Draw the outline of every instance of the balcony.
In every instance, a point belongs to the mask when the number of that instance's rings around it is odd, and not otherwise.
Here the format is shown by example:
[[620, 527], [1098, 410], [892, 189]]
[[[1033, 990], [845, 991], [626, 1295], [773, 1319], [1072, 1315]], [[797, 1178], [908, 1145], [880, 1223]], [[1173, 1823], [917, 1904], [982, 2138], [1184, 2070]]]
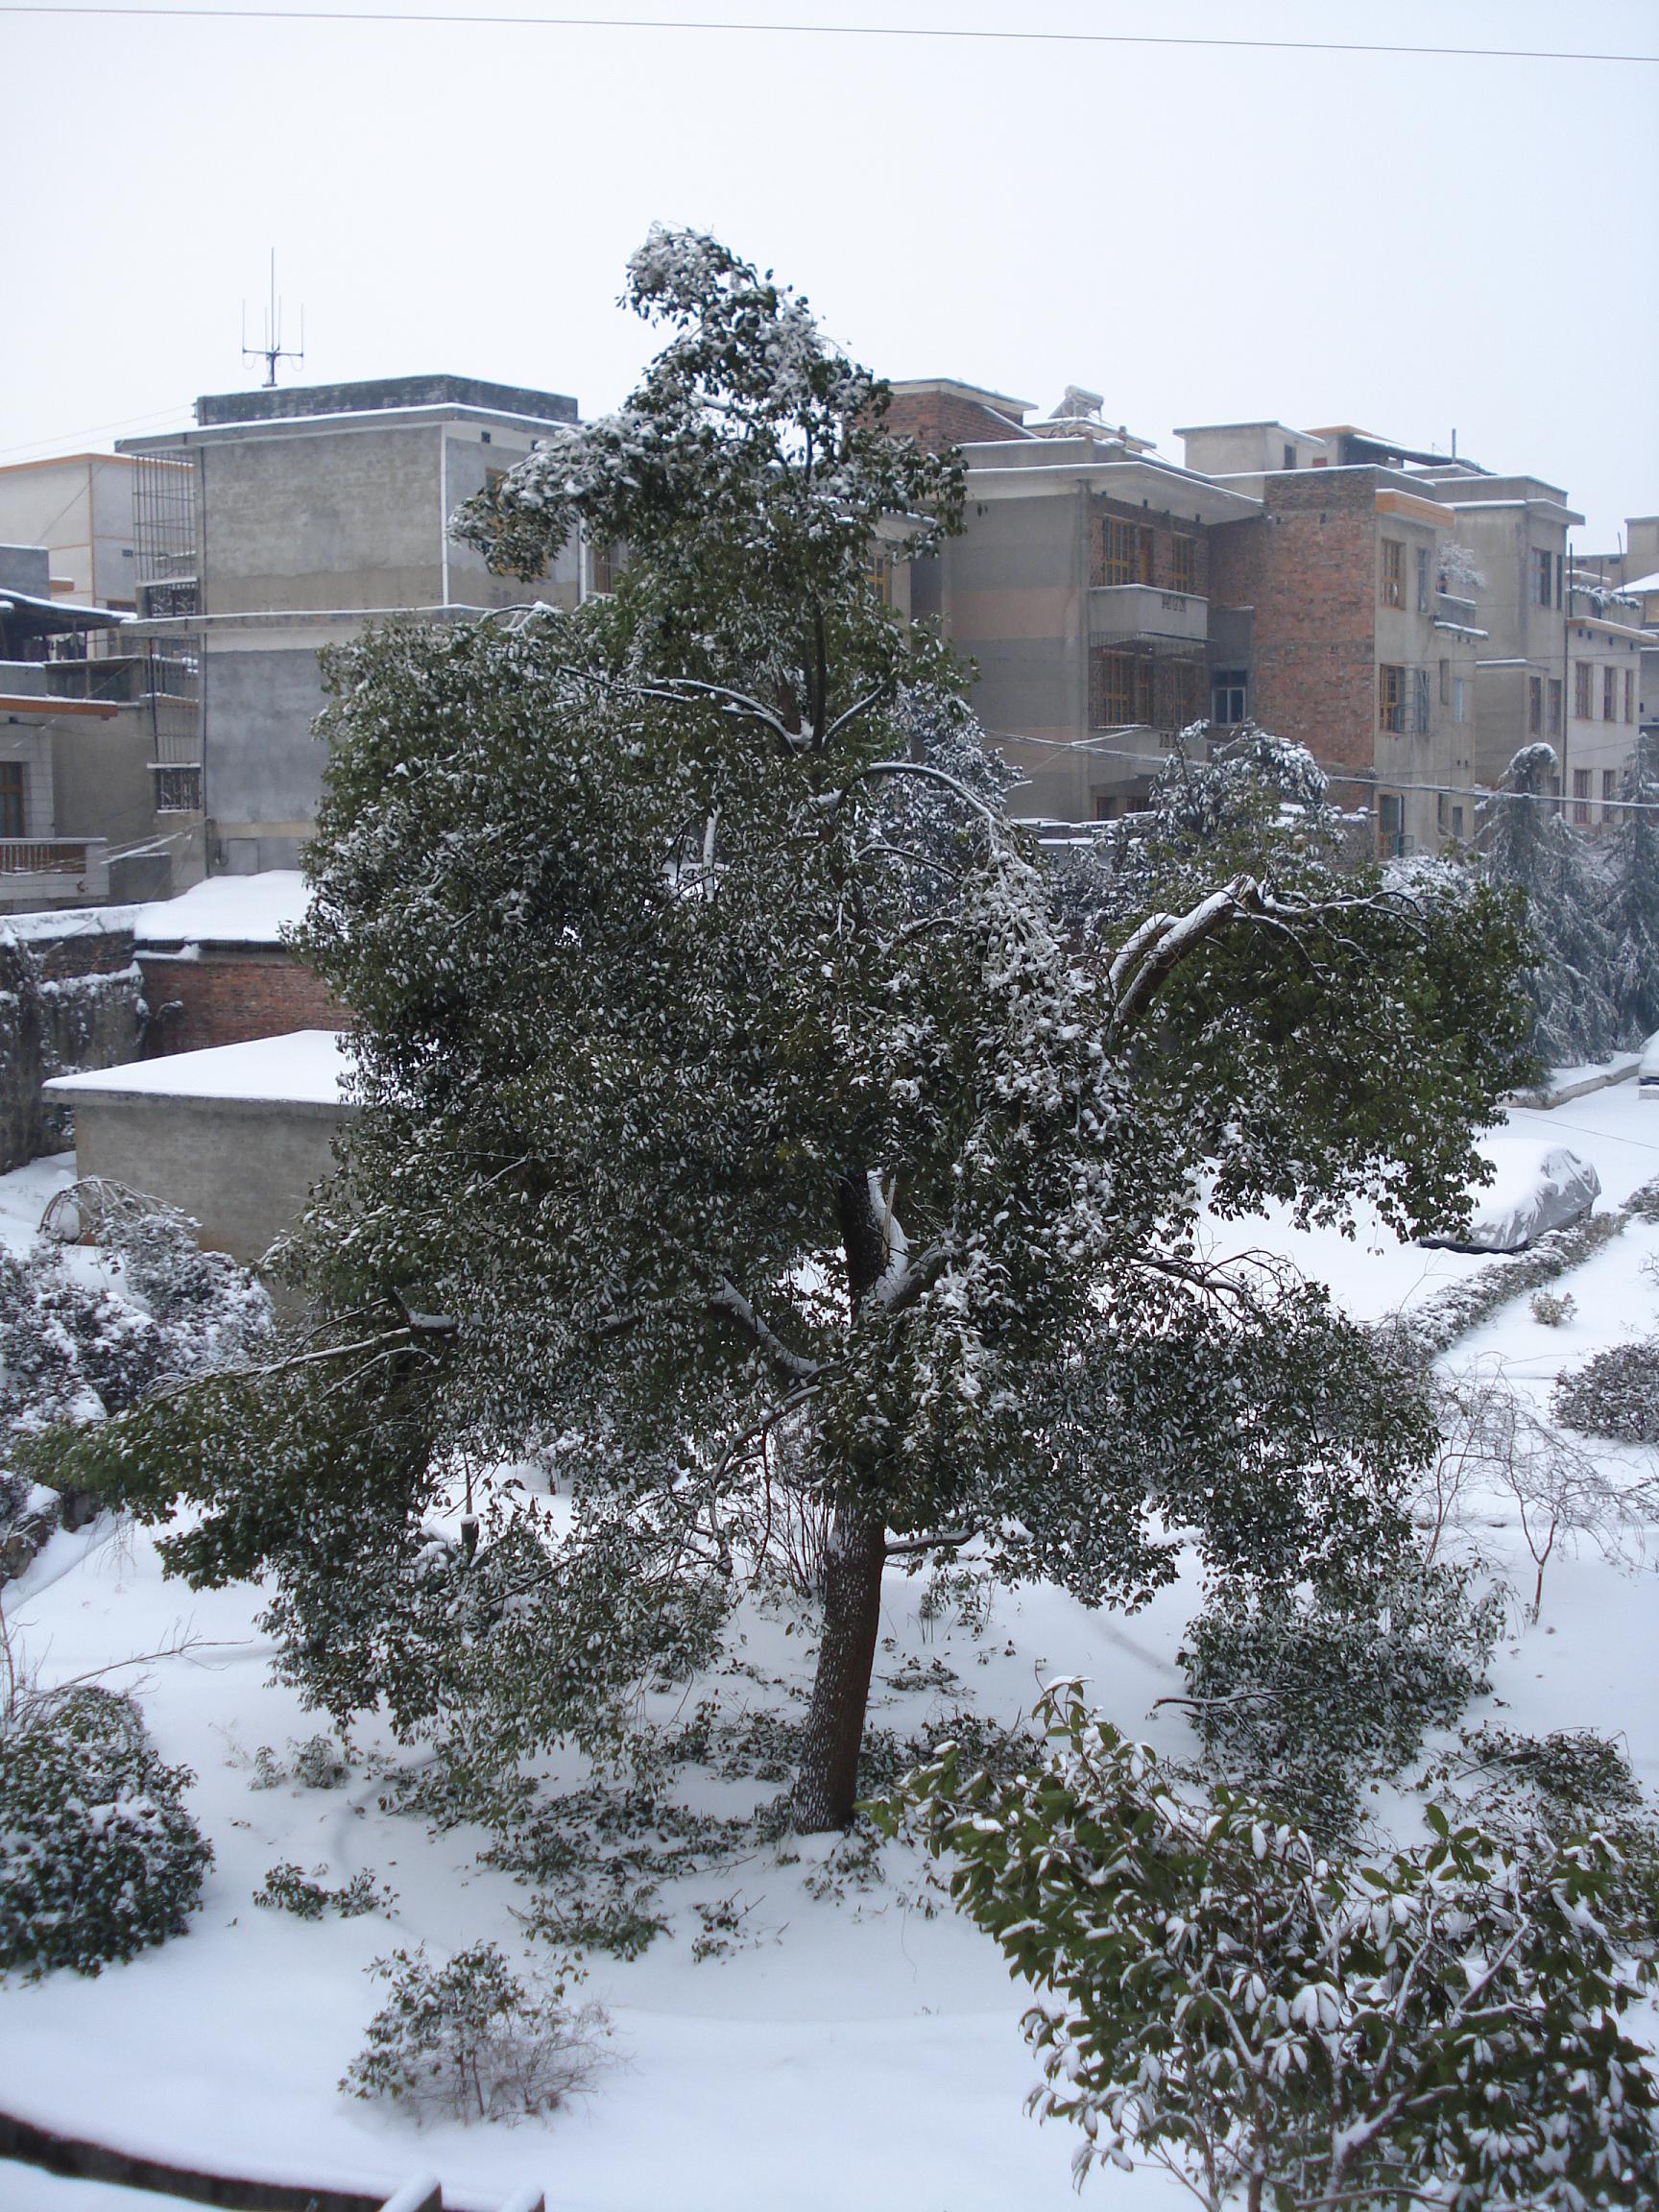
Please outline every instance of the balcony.
[[1090, 639], [1092, 644], [1126, 644], [1132, 642], [1203, 647], [1207, 636], [1208, 602], [1200, 596], [1138, 584], [1093, 587], [1090, 592]]
[[1477, 631], [1477, 600], [1443, 591], [1436, 591], [1433, 601], [1433, 620], [1436, 627], [1475, 632], [1482, 637], [1486, 633]]
[[0, 908], [18, 912], [44, 902], [56, 904], [108, 896], [108, 845], [106, 839], [33, 839], [0, 838]]

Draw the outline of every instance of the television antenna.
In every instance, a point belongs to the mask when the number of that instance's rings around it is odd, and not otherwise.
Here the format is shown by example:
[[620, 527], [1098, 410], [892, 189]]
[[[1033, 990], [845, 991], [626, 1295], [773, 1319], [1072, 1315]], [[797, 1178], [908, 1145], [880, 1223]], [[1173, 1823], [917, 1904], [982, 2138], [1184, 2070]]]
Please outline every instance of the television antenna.
[[282, 344], [281, 325], [281, 302], [276, 290], [275, 249], [270, 254], [270, 290], [265, 325], [265, 340], [263, 346], [251, 346], [247, 338], [246, 300], [242, 308], [242, 351], [244, 358], [264, 360], [267, 370], [264, 388], [276, 388], [277, 363], [285, 358], [299, 362], [303, 360], [303, 306], [301, 310], [300, 347], [296, 349], [285, 349]]

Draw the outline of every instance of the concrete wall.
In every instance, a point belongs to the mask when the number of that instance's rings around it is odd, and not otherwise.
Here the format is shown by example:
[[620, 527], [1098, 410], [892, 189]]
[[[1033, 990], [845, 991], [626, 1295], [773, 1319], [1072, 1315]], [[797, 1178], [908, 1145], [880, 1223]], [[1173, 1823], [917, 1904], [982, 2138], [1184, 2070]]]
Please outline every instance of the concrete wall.
[[[310, 732], [324, 699], [317, 646], [261, 642], [256, 633], [208, 633], [206, 665], [207, 743], [204, 803], [217, 838], [293, 843], [307, 832], [314, 818], [327, 754]], [[293, 866], [293, 857], [260, 857], [261, 867]]]
[[276, 1238], [294, 1226], [312, 1188], [333, 1170], [332, 1142], [347, 1117], [344, 1109], [302, 1103], [91, 1094], [79, 1098], [75, 1111], [77, 1173], [112, 1179], [181, 1209], [200, 1222], [203, 1246], [227, 1252], [245, 1264], [257, 1264]]
[[68, 837], [104, 837], [113, 844], [145, 842], [156, 833], [154, 781], [148, 765], [155, 750], [147, 711], [126, 711], [109, 723], [80, 716], [53, 724], [50, 740], [51, 770], [55, 792], [56, 834]]

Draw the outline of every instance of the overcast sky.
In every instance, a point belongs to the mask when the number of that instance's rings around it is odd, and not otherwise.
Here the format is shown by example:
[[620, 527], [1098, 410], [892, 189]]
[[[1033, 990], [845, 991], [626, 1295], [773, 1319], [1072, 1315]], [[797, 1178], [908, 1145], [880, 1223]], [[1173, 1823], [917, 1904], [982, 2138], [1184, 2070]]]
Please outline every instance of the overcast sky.
[[[1069, 381], [1103, 392], [1107, 414], [1180, 459], [1173, 424], [1276, 418], [1302, 428], [1348, 421], [1429, 447], [1563, 484], [1589, 521], [1577, 543], [1610, 546], [1625, 516], [1659, 512], [1659, 65], [622, 29], [615, 16], [1346, 39], [1659, 55], [1657, 0], [1395, 0], [1386, 8], [1339, 0], [572, 0], [606, 28], [257, 21], [243, 0], [221, 0], [228, 20], [133, 19], [0, 12], [12, 244], [0, 315], [0, 460], [21, 460], [187, 421], [194, 396], [259, 382], [239, 353], [243, 300], [256, 340], [274, 247], [291, 344], [303, 301], [305, 360], [285, 383], [445, 370], [572, 393], [587, 416], [619, 400], [651, 349], [650, 333], [614, 307], [625, 257], [654, 220], [705, 227], [807, 293], [831, 334], [886, 375], [954, 375], [1052, 408]], [[470, 0], [475, 11], [532, 15], [536, 0]]]

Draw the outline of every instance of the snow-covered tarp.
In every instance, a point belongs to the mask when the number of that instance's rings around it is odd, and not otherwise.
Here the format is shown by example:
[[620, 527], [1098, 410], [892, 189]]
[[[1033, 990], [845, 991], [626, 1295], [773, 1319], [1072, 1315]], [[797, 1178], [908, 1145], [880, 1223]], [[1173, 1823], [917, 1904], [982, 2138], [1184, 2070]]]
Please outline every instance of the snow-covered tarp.
[[1647, 1042], [1638, 1065], [1637, 1074], [1639, 1092], [1646, 1098], [1659, 1099], [1659, 1032]]
[[303, 922], [309, 894], [303, 878], [299, 870], [273, 870], [251, 875], [211, 877], [174, 898], [135, 908], [134, 934], [137, 946], [170, 946], [205, 941], [243, 944], [277, 944], [283, 929]]
[[134, 1096], [204, 1100], [243, 1100], [317, 1105], [341, 1105], [344, 1082], [351, 1068], [349, 1032], [305, 1029], [232, 1045], [181, 1053], [56, 1078], [43, 1087], [50, 1094], [67, 1098]]
[[1521, 1138], [1493, 1138], [1482, 1147], [1496, 1167], [1492, 1182], [1471, 1191], [1475, 1214], [1468, 1232], [1455, 1238], [1424, 1238], [1425, 1243], [1461, 1250], [1508, 1253], [1524, 1250], [1547, 1232], [1573, 1224], [1590, 1214], [1602, 1187], [1596, 1168], [1565, 1146], [1537, 1143]]

